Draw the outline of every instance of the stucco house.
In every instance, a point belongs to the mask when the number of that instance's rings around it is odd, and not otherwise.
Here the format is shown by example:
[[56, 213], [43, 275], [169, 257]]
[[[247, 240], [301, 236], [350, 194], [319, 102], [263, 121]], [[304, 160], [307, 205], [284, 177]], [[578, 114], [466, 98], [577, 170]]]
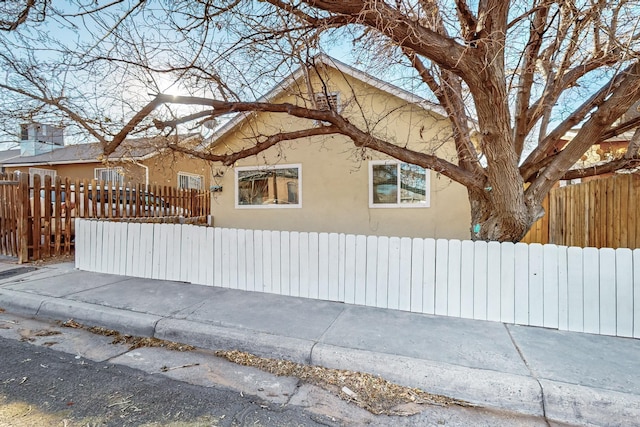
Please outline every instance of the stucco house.
[[[212, 213], [217, 227], [299, 231], [336, 232], [355, 234], [469, 239], [470, 209], [465, 187], [431, 170], [400, 162], [365, 148], [359, 148], [343, 135], [321, 135], [283, 142], [257, 155], [237, 161], [232, 166], [215, 168], [213, 179]], [[331, 104], [353, 123], [370, 129], [373, 134], [414, 150], [433, 153], [448, 159], [455, 159], [455, 150], [451, 135], [450, 124], [441, 108], [413, 94], [327, 56], [316, 57], [314, 70], [298, 69], [259, 101], [285, 102], [322, 109]], [[238, 114], [222, 126], [206, 144], [208, 151], [214, 154], [230, 153], [254, 143], [258, 139], [284, 131], [291, 132], [323, 124], [285, 114], [259, 112]]]
[[[84, 179], [93, 179], [126, 183], [157, 185], [185, 188], [208, 189], [211, 184], [211, 167], [209, 162], [193, 158], [166, 148], [166, 140], [163, 136], [154, 138], [138, 138], [126, 139], [110, 157], [103, 158], [101, 145], [97, 143], [66, 145], [33, 155], [22, 155], [6, 160], [3, 165], [7, 173], [19, 171], [23, 173], [65, 177]], [[186, 135], [181, 138], [181, 144], [194, 145], [201, 143], [201, 135]]]

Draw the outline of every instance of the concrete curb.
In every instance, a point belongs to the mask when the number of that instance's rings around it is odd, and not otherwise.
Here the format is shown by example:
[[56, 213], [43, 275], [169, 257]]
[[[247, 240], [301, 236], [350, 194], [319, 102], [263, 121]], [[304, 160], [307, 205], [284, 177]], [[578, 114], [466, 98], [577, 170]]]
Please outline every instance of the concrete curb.
[[310, 340], [279, 336], [247, 329], [232, 328], [216, 325], [200, 323], [181, 319], [164, 318], [157, 323], [155, 334], [156, 338], [188, 344], [211, 350], [239, 350], [249, 352], [263, 357], [282, 358], [305, 364], [310, 363], [310, 355], [315, 342]]
[[548, 380], [541, 379], [540, 382], [543, 386], [547, 419], [557, 422], [589, 426], [624, 425], [610, 418], [616, 413], [616, 419], [639, 422], [640, 418], [640, 396], [611, 390], [607, 390]]
[[52, 298], [43, 302], [36, 316], [41, 317], [64, 321], [71, 319], [88, 326], [97, 326], [114, 329], [124, 334], [143, 336], [153, 336], [156, 324], [162, 317], [145, 313], [135, 312], [99, 305], [63, 299]]
[[534, 416], [543, 416], [542, 395], [540, 387], [535, 379], [518, 375], [478, 369], [393, 355], [340, 347], [319, 343], [314, 347], [311, 362], [315, 365], [320, 365], [332, 368], [362, 371], [381, 376], [390, 381], [406, 386], [419, 388], [429, 392], [463, 400], [482, 406], [487, 406]]
[[43, 302], [52, 298], [53, 297], [29, 293], [0, 288], [0, 307], [11, 313], [27, 316], [36, 316]]

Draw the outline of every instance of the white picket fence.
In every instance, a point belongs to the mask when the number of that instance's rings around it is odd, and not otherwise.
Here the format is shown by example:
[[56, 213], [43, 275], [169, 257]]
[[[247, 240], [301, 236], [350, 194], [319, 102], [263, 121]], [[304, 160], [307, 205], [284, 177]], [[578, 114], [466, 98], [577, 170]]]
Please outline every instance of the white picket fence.
[[609, 335], [640, 338], [640, 250], [580, 248], [549, 245], [367, 236], [326, 233], [225, 229], [191, 225], [131, 223], [76, 219], [76, 267], [83, 270], [147, 278], [178, 281], [409, 311]]

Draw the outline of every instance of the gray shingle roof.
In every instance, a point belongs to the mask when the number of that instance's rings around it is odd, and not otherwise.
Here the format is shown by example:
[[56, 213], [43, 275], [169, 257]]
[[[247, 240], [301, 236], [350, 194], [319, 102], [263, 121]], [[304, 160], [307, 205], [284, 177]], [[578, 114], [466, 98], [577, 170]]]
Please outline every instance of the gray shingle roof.
[[[88, 143], [82, 144], [68, 145], [50, 152], [33, 156], [22, 156], [4, 162], [4, 166], [37, 165], [82, 163], [101, 162], [103, 153], [102, 147], [100, 143]], [[161, 149], [166, 148], [168, 140], [164, 137], [127, 139], [119, 146], [113, 154], [108, 157], [109, 160], [121, 160], [126, 159], [141, 160], [159, 153]], [[194, 135], [180, 136], [184, 140]]]

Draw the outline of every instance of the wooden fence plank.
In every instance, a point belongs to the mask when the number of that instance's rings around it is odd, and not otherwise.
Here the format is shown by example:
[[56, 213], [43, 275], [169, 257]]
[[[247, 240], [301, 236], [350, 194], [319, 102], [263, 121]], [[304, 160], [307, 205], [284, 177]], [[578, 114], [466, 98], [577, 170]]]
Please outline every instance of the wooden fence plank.
[[557, 246], [558, 278], [558, 299], [557, 303], [558, 311], [558, 329], [563, 330], [568, 330], [568, 276], [567, 253], [567, 246]]
[[367, 296], [366, 287], [368, 272], [368, 262], [367, 255], [368, 251], [367, 246], [368, 242], [366, 236], [362, 235], [358, 235], [356, 238], [356, 280], [354, 285], [355, 291], [354, 300], [354, 304], [365, 305]]
[[290, 233], [290, 252], [289, 256], [290, 274], [290, 296], [300, 296], [300, 233], [295, 231]]
[[616, 330], [615, 335], [625, 337], [633, 337], [633, 331], [634, 310], [633, 301], [633, 255], [631, 250], [627, 248], [620, 248], [615, 251], [615, 269], [616, 275], [615, 280], [616, 288]]
[[448, 269], [449, 247], [449, 242], [444, 239], [436, 239], [436, 249], [435, 254], [436, 258], [435, 267], [435, 314], [440, 315], [446, 315], [448, 306], [447, 302], [448, 290]]
[[375, 305], [376, 307], [385, 308], [388, 306], [388, 281], [389, 259], [389, 238], [385, 236], [380, 236], [377, 240], [376, 278], [376, 298]]
[[487, 261], [487, 320], [494, 321], [500, 321], [501, 313], [501, 245], [497, 242], [488, 242], [487, 247], [487, 252], [488, 256]]
[[543, 270], [544, 266], [543, 255], [543, 246], [538, 244], [532, 244], [529, 248], [529, 276], [528, 280], [529, 286], [529, 324], [533, 326], [544, 326], [544, 295]]
[[414, 312], [423, 313], [423, 288], [422, 283], [423, 283], [424, 261], [423, 263], [424, 255], [424, 240], [419, 238], [414, 238], [412, 241], [412, 247], [411, 252], [412, 256], [411, 263], [411, 301], [410, 310]]
[[501, 258], [500, 268], [500, 321], [507, 323], [515, 323], [515, 245], [510, 242], [505, 242], [500, 245], [500, 260]]
[[567, 292], [567, 313], [568, 321], [567, 328], [569, 331], [584, 332], [584, 293], [583, 278], [584, 276], [583, 253], [582, 249], [575, 247], [569, 247], [567, 250], [567, 269], [568, 273]]
[[436, 240], [428, 238], [424, 240], [424, 258], [423, 265], [424, 263], [423, 278], [423, 312], [429, 314], [435, 314], [435, 305], [436, 261]]
[[[258, 291], [263, 292], [265, 284], [264, 281], [264, 256], [263, 252], [264, 248], [264, 234], [262, 230], [254, 230], [253, 238], [254, 240], [254, 290]], [[216, 245], [214, 251], [218, 251], [218, 247]]]
[[600, 275], [599, 254], [599, 250], [594, 248], [585, 248], [583, 251], [583, 272], [584, 294], [584, 332], [598, 334], [600, 329], [600, 298], [599, 279]]
[[[357, 245], [357, 236], [353, 235], [345, 235], [345, 244], [344, 289], [344, 302], [351, 304], [356, 304], [356, 280], [358, 260]], [[360, 263], [363, 261], [361, 258]]]
[[329, 237], [328, 233], [319, 233], [318, 236], [318, 297], [321, 299], [328, 299], [329, 291], [329, 259], [330, 261]]
[[376, 236], [368, 236], [366, 248], [367, 252], [366, 257], [366, 266], [367, 270], [366, 275], [366, 282], [365, 286], [366, 290], [365, 301], [365, 305], [370, 306], [375, 306], [377, 298], [376, 291], [377, 293], [377, 276], [378, 240]]
[[309, 297], [310, 269], [309, 246], [309, 233], [305, 232], [301, 232], [299, 238], [299, 245], [300, 251], [299, 255], [300, 263], [300, 288], [299, 295], [302, 297]]
[[[220, 286], [226, 288], [230, 288], [230, 238], [231, 230], [223, 227], [221, 235], [221, 259], [218, 267], [221, 271], [221, 279]], [[269, 247], [265, 255], [265, 251], [263, 249], [263, 255], [265, 258], [269, 255], [269, 277], [271, 274], [271, 260], [270, 256], [271, 252], [270, 241], [269, 237], [268, 243]], [[271, 292], [271, 276], [267, 280], [265, 271], [265, 286], [261, 292]]]
[[345, 302], [345, 287], [346, 273], [345, 269], [346, 267], [345, 263], [346, 257], [346, 235], [342, 233], [338, 235], [338, 297], [337, 301]]
[[529, 318], [529, 251], [530, 245], [520, 243], [516, 243], [514, 249], [514, 260], [515, 280], [514, 299], [515, 303], [514, 312], [514, 319], [516, 324], [528, 324]]
[[460, 276], [461, 288], [460, 302], [461, 308], [460, 313], [461, 317], [473, 319], [474, 313], [474, 258], [475, 246], [473, 241], [466, 240], [461, 243], [461, 272]]
[[640, 311], [640, 249], [634, 249], [633, 252], [633, 301], [634, 309], [635, 317], [634, 315], [633, 337], [636, 338], [640, 338], [640, 315], [638, 315], [638, 311]]
[[[227, 229], [227, 233], [226, 237], [227, 241], [226, 251], [227, 261], [225, 264], [228, 272], [227, 287], [234, 289], [238, 289], [238, 233], [241, 231], [237, 229]], [[277, 252], [275, 252], [276, 246], [275, 248], [272, 241], [272, 254], [275, 255], [272, 259], [272, 267], [280, 261], [279, 252], [279, 247]], [[280, 235], [277, 233], [272, 233], [272, 239], [275, 237]], [[272, 277], [276, 277], [275, 271]]]
[[339, 243], [339, 235], [336, 233], [330, 233], [328, 236], [328, 246], [329, 250], [328, 255], [328, 276], [327, 299], [333, 301], [339, 301], [340, 290], [339, 281], [340, 271], [339, 273], [340, 263], [339, 256], [340, 252]]
[[399, 304], [398, 309], [406, 311], [411, 311], [411, 301], [412, 297], [411, 293], [412, 255], [412, 239], [403, 236], [400, 243], [400, 266], [399, 289]]
[[291, 295], [290, 278], [290, 233], [287, 231], [282, 231], [280, 234], [280, 261], [281, 259], [280, 268], [280, 289], [279, 294], [284, 295]]
[[[247, 259], [246, 240], [246, 230], [240, 228], [237, 232], [237, 288], [241, 290], [247, 290], [247, 263], [251, 259]], [[287, 259], [288, 263], [288, 257], [283, 259]]]
[[487, 243], [482, 241], [476, 241], [474, 244], [474, 319], [487, 320], [487, 264]]
[[389, 239], [388, 278], [388, 288], [387, 307], [391, 309], [399, 309], [400, 291], [400, 237], [392, 237]]
[[600, 324], [599, 333], [609, 335], [616, 335], [616, 323], [617, 319], [616, 306], [617, 301], [616, 278], [616, 262], [615, 257], [616, 253], [614, 249], [608, 248], [602, 248], [599, 252], [600, 258], [599, 262], [600, 300], [599, 306], [600, 318]]
[[309, 235], [309, 298], [318, 298], [319, 294], [319, 250], [320, 252], [319, 243], [319, 234], [315, 232], [311, 232]]
[[448, 280], [447, 287], [447, 305], [446, 314], [449, 316], [460, 316], [461, 308], [461, 242], [458, 240], [450, 240], [448, 248], [448, 267], [447, 276]]
[[[215, 266], [215, 229], [212, 227], [206, 227], [206, 235], [205, 246], [202, 250], [206, 256], [205, 259], [205, 269], [206, 273], [205, 280], [205, 284], [210, 286], [214, 286]], [[254, 271], [249, 267], [247, 272]], [[255, 290], [253, 286], [251, 286], [251, 290]], [[168, 224], [162, 224], [166, 226]]]
[[543, 245], [543, 269], [542, 273], [543, 283], [543, 306], [542, 310], [543, 316], [543, 326], [550, 328], [558, 328], [559, 322], [559, 312], [558, 305], [559, 293], [558, 270], [558, 247], [555, 245]]

